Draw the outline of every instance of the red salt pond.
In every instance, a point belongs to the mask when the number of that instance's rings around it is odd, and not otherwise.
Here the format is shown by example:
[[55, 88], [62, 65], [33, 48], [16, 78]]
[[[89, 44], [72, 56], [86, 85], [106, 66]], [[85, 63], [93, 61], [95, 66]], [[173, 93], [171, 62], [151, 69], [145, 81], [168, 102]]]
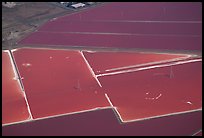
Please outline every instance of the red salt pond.
[[169, 116], [147, 120], [128, 123], [122, 123], [124, 124], [119, 123], [115, 115], [111, 109], [107, 109], [103, 110], [100, 110], [71, 115], [45, 119], [19, 124], [14, 125], [6, 126], [2, 128], [2, 136], [24, 136], [28, 135], [37, 136], [41, 135], [42, 136], [85, 136], [105, 136], [109, 135], [114, 136], [190, 136], [199, 130], [202, 126], [202, 111], [188, 113], [177, 115]]
[[201, 24], [189, 23], [185, 24], [173, 23], [163, 23], [157, 22], [153, 23], [147, 22], [146, 23], [140, 22], [116, 22], [118, 21], [112, 22], [100, 21], [74, 20], [56, 20], [48, 22], [45, 26], [41, 27], [38, 32], [62, 33], [82, 33], [87, 34], [91, 33], [100, 34], [107, 33], [105, 34], [120, 35], [165, 35], [169, 36], [173, 35], [178, 36], [186, 35], [192, 36], [196, 36], [202, 35], [202, 26]]
[[107, 97], [116, 109], [124, 122], [128, 121], [139, 120], [147, 118], [157, 117], [165, 115], [174, 114], [180, 112], [186, 112], [196, 110], [201, 110], [202, 106], [202, 62], [196, 61], [198, 62], [188, 63], [177, 65], [158, 68], [150, 69], [134, 72], [120, 74], [109, 76], [98, 77], [98, 78], [107, 94]]
[[141, 2], [114, 2], [110, 3], [105, 3], [104, 5], [98, 6], [97, 7], [82, 11], [75, 14], [68, 15], [58, 19], [63, 20], [104, 20], [108, 21], [109, 20], [118, 21], [122, 20], [123, 21], [185, 21], [202, 21], [202, 4], [198, 2], [197, 3], [193, 2]]
[[40, 27], [38, 31], [33, 33], [21, 41], [20, 44], [36, 46], [37, 45], [55, 46], [60, 47], [60, 46], [73, 47], [99, 47], [130, 48], [158, 49], [179, 50], [202, 50], [202, 44], [201, 38], [202, 34], [202, 7], [201, 3], [169, 3], [133, 2], [122, 3], [116, 2], [118, 3], [109, 3], [93, 8], [68, 15], [52, 20]]
[[83, 53], [85, 57], [88, 61], [90, 65], [93, 69], [95, 73], [95, 74], [99, 74], [112, 71], [116, 71], [121, 69], [125, 69], [142, 66], [143, 65], [154, 64], [164, 62], [173, 61], [181, 59], [185, 59], [189, 57], [189, 55], [181, 54], [167, 54], [151, 53], [137, 52], [133, 53], [123, 52], [88, 52], [84, 51]]
[[[32, 115], [36, 121], [3, 127], [3, 135], [96, 135], [191, 135], [201, 128], [201, 124], [202, 92], [201, 78], [202, 74], [202, 66], [200, 61], [164, 67], [160, 67], [139, 71], [99, 77], [100, 83], [95, 77], [87, 62], [94, 66], [94, 68], [106, 70], [108, 68], [113, 68], [135, 64], [139, 64], [169, 59], [182, 58], [186, 55], [151, 54], [137, 53], [127, 53], [119, 52], [121, 57], [115, 53], [97, 52], [93, 53], [76, 51], [47, 49], [36, 49], [24, 48], [13, 51], [13, 55], [21, 76]], [[112, 105], [117, 114], [113, 113], [112, 109], [100, 110], [95, 110], [108, 108]], [[106, 65], [102, 57], [106, 57], [111, 64]], [[8, 54], [3, 53], [3, 62], [7, 58], [9, 60]], [[127, 60], [127, 63], [118, 62], [119, 59]], [[72, 114], [67, 116], [53, 117], [59, 115], [66, 115], [64, 114]], [[121, 121], [126, 123], [119, 124], [118, 116]], [[78, 114], [73, 114], [85, 111], [92, 111]], [[104, 69], [102, 65], [97, 65], [97, 60], [99, 64], [104, 63]], [[155, 118], [148, 120], [142, 120], [148, 118]], [[181, 126], [183, 130], [176, 129]], [[3, 99], [12, 99], [8, 98], [3, 97]], [[3, 81], [6, 81], [3, 76]], [[130, 59], [137, 59], [135, 61]], [[20, 91], [20, 84], [18, 86]], [[172, 114], [179, 113], [175, 115]]]
[[34, 119], [59, 115], [78, 112], [87, 110], [91, 110], [97, 108], [110, 106], [103, 92], [87, 66], [80, 52], [78, 51], [59, 50], [37, 49], [24, 49], [19, 49], [13, 53], [16, 62], [20, 73], [27, 97], [31, 110]]
[[9, 56], [9, 52], [8, 51], [4, 51], [3, 53], [2, 51], [2, 125], [23, 121], [24, 121], [30, 118], [30, 114], [29, 114], [24, 95], [22, 90], [17, 79], [17, 74], [16, 76], [12, 66], [12, 62]]
[[137, 48], [152, 49], [181, 50], [199, 50], [203, 47], [202, 46], [201, 36], [194, 37], [190, 36], [181, 36], [171, 35], [173, 36], [163, 35], [159, 36], [155, 35], [123, 35], [101, 34], [82, 34], [64, 33], [60, 33], [40, 32], [36, 32], [21, 41], [20, 44], [36, 46], [41, 46], [58, 47], [62, 46], [69, 47], [102, 47], [123, 48]]

